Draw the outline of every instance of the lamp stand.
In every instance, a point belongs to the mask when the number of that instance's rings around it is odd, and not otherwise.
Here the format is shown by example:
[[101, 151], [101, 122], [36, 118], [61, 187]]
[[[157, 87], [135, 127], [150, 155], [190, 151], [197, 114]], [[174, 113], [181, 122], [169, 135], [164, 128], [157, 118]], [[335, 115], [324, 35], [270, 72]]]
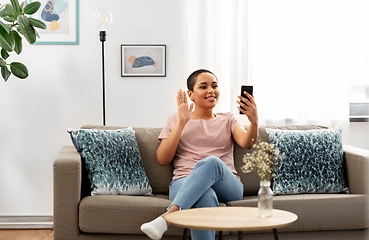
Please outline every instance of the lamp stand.
[[105, 93], [105, 72], [104, 55], [104, 43], [106, 40], [106, 32], [104, 31], [100, 31], [100, 40], [102, 43], [102, 80], [103, 98], [103, 126], [105, 126]]

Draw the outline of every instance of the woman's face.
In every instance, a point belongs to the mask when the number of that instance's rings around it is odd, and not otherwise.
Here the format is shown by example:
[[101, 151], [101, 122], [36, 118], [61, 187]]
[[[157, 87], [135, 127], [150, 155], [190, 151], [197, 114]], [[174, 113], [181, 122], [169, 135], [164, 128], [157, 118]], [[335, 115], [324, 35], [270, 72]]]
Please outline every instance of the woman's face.
[[220, 93], [219, 94], [218, 83], [216, 78], [213, 74], [205, 72], [198, 75], [196, 82], [193, 89], [193, 92], [189, 90], [188, 91], [189, 98], [196, 104], [196, 107], [208, 108], [212, 108], [216, 106], [217, 105]]

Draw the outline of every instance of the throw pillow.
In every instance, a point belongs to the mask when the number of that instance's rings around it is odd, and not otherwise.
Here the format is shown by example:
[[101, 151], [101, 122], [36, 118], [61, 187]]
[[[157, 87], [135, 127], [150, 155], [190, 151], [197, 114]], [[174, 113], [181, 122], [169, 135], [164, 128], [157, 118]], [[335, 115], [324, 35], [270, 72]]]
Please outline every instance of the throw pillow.
[[71, 136], [73, 144], [84, 160], [92, 190], [91, 195], [100, 195], [104, 194], [111, 195], [150, 195], [152, 190], [145, 172], [135, 136], [135, 131], [131, 128], [125, 128], [127, 129], [111, 130], [84, 129], [68, 130]]
[[336, 129], [310, 130], [286, 130], [266, 129], [269, 136], [270, 143], [275, 145], [280, 151], [285, 153], [285, 158], [279, 162], [276, 172], [276, 177], [273, 183], [273, 190], [275, 194], [288, 194], [311, 193], [337, 193], [344, 192], [348, 193], [348, 188], [346, 187], [343, 169], [342, 129], [334, 128]]

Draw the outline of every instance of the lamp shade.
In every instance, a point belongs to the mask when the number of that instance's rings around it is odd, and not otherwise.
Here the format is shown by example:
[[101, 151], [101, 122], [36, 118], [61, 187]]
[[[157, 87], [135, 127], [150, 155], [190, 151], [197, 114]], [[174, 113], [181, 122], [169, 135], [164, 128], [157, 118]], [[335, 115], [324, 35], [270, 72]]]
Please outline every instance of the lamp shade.
[[113, 20], [113, 16], [109, 9], [105, 8], [99, 8], [94, 14], [93, 16], [94, 22], [99, 29], [101, 31], [105, 31], [112, 22]]

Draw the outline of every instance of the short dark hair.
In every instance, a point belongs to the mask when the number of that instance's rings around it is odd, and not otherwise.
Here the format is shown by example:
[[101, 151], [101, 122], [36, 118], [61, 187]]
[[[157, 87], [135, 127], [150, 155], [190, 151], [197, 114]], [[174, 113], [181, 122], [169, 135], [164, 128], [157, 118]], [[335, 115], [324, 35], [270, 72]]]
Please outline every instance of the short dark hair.
[[188, 77], [187, 82], [187, 86], [188, 90], [193, 91], [194, 86], [196, 82], [198, 75], [200, 75], [202, 73], [209, 73], [215, 76], [216, 80], [217, 78], [214, 73], [213, 73], [210, 71], [206, 69], [200, 69], [195, 71]]

